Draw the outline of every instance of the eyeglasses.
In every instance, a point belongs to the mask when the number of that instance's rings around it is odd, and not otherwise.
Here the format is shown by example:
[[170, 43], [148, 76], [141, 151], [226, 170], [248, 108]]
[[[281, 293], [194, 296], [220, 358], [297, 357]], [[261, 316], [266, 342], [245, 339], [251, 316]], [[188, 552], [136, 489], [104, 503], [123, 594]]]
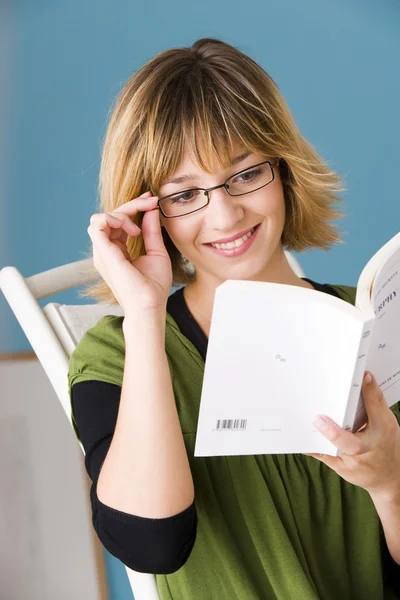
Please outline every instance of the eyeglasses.
[[224, 187], [227, 193], [231, 196], [242, 196], [253, 192], [266, 186], [274, 180], [274, 170], [279, 164], [279, 159], [274, 165], [269, 161], [265, 161], [257, 164], [238, 172], [231, 176], [222, 184], [207, 189], [203, 188], [194, 188], [182, 191], [163, 197], [158, 200], [158, 205], [164, 217], [169, 218], [174, 218], [183, 216], [200, 210], [209, 204], [211, 191]]

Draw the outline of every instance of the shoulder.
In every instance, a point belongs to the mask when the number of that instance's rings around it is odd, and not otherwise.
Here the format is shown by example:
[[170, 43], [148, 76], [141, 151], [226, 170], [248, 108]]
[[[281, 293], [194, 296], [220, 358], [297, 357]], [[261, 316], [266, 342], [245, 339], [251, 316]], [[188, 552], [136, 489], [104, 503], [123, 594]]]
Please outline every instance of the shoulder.
[[112, 315], [108, 315], [99, 319], [96, 324], [85, 332], [73, 353], [71, 358], [75, 355], [86, 352], [87, 350], [92, 351], [101, 352], [106, 349], [113, 348], [125, 351], [124, 350], [125, 345], [123, 331], [122, 329], [123, 317]]
[[[68, 383], [70, 390], [75, 383], [83, 381], [94, 380], [111, 383], [122, 386], [122, 382], [125, 358], [125, 340], [122, 326], [124, 317], [112, 315], [108, 315], [101, 318], [94, 326], [87, 330], [72, 353], [69, 360]], [[168, 348], [172, 350], [176, 345], [181, 335], [178, 326], [172, 317], [167, 312], [166, 323], [166, 339]]]
[[70, 388], [79, 381], [97, 380], [122, 385], [122, 378], [125, 350], [125, 342], [122, 327], [123, 317], [111, 315], [103, 317], [92, 327], [85, 332], [69, 359], [68, 383]]
[[345, 300], [355, 306], [355, 302], [357, 290], [357, 287], [338, 284], [333, 284], [329, 283], [325, 285], [327, 285], [332, 288], [337, 292], [341, 299]]

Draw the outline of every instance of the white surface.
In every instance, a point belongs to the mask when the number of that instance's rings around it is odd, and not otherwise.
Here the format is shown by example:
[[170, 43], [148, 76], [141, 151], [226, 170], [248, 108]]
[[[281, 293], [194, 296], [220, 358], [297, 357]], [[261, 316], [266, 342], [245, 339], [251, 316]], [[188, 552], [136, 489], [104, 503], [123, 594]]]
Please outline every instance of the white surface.
[[40, 597], [42, 583], [45, 579], [45, 570], [38, 509], [35, 496], [34, 466], [31, 459], [32, 452], [29, 433], [29, 422], [26, 416], [9, 416], [0, 418], [0, 541], [0, 564], [1, 598], [9, 600], [31, 598], [33, 593]]
[[34, 360], [0, 361], [1, 400], [0, 405], [0, 600], [100, 600], [99, 576], [93, 550], [94, 539], [91, 527], [87, 488], [82, 464], [83, 456], [55, 393], [39, 362]]
[[194, 456], [213, 456], [276, 453], [323, 453], [337, 456], [338, 450], [311, 423], [318, 414], [326, 414], [341, 427], [357, 431], [367, 420], [361, 393], [362, 378], [365, 368], [374, 374], [390, 407], [400, 401], [400, 232], [386, 243], [368, 262], [359, 279], [355, 307], [341, 299], [315, 290], [275, 283], [229, 280], [217, 287], [213, 310], [202, 391]]
[[[72, 313], [64, 306], [51, 302], [42, 310], [37, 301], [43, 296], [51, 295], [54, 291], [68, 288], [91, 281], [93, 276], [84, 273], [92, 261], [85, 259], [49, 270], [26, 278], [14, 266], [6, 266], [0, 272], [0, 287], [32, 347], [53, 387], [71, 426], [71, 416], [67, 377], [68, 371], [68, 359], [76, 343], [86, 329], [96, 322], [100, 314], [106, 314], [111, 311], [106, 305], [76, 306]], [[126, 567], [128, 578], [136, 600], [159, 600], [155, 575], [136, 572]], [[60, 306], [64, 309], [62, 313], [58, 310]], [[91, 515], [87, 522], [92, 524]], [[121, 309], [114, 307], [119, 314]]]
[[[322, 292], [304, 288], [274, 283], [242, 281], [228, 281], [217, 288], [210, 331], [196, 439], [195, 456], [207, 456], [311, 452], [336, 453], [337, 449], [313, 427], [312, 421], [317, 414], [326, 414], [342, 427], [351, 388], [364, 325], [359, 311], [342, 300]], [[247, 420], [245, 428], [219, 428], [217, 420]]]
[[[355, 305], [361, 310], [366, 313], [370, 309], [371, 303], [371, 296], [377, 297], [380, 292], [381, 285], [386, 272], [397, 261], [398, 262], [400, 247], [400, 231], [384, 244], [369, 260], [363, 269], [357, 283], [357, 292]], [[373, 304], [376, 303], [374, 298]]]

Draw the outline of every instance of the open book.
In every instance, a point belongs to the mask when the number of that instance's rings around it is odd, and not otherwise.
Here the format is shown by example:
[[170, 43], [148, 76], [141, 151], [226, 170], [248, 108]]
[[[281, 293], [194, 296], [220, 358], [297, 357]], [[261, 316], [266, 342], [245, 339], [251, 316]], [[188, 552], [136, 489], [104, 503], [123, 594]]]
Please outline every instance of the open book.
[[202, 391], [194, 456], [207, 456], [310, 452], [337, 455], [339, 451], [311, 423], [318, 414], [325, 414], [340, 426], [354, 432], [359, 430], [367, 421], [361, 391], [363, 375], [366, 369], [372, 372], [381, 388], [390, 407], [400, 400], [400, 232], [373, 256], [363, 270], [358, 280], [355, 306], [337, 297], [315, 290], [284, 284], [229, 279], [216, 289]]

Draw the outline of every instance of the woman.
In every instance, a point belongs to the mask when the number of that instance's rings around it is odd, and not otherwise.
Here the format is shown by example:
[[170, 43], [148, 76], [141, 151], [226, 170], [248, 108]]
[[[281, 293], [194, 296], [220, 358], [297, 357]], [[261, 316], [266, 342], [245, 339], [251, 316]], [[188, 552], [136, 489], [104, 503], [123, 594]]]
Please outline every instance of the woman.
[[[136, 571], [155, 573], [161, 599], [317, 600], [338, 598], [372, 600], [399, 598], [394, 587], [400, 564], [400, 437], [398, 405], [389, 410], [375, 381], [363, 388], [369, 421], [365, 429], [354, 434], [342, 430], [327, 418], [325, 434], [343, 452], [339, 457], [296, 454], [193, 458], [202, 381], [215, 288], [228, 278], [276, 282], [319, 290], [354, 304], [355, 288], [323, 284], [295, 275], [283, 250], [328, 249], [341, 238], [330, 221], [343, 216], [336, 207], [342, 180], [327, 167], [300, 133], [274, 81], [261, 67], [234, 47], [214, 39], [200, 39], [190, 48], [173, 49], [160, 53], [131, 77], [118, 97], [105, 139], [100, 173], [101, 211], [91, 217], [88, 232], [92, 242], [94, 264], [103, 279], [84, 294], [103, 302], [119, 302], [125, 318], [107, 316], [86, 333], [70, 360], [69, 382], [75, 430], [84, 447], [86, 468], [93, 482], [91, 493], [94, 527], [106, 549]], [[172, 283], [186, 285], [169, 296]]]

